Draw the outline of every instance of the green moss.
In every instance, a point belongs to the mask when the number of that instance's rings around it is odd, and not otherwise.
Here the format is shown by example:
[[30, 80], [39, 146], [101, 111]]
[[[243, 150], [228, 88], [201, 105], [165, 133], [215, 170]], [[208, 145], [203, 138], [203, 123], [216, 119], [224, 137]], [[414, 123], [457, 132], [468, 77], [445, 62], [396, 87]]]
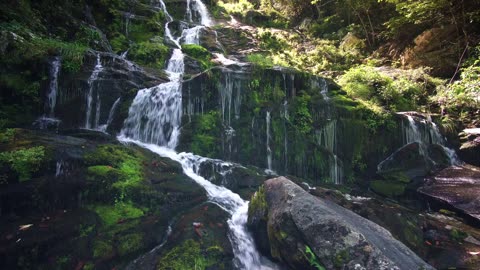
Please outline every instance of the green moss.
[[339, 270], [340, 269], [350, 260], [350, 256], [348, 252], [348, 250], [342, 250], [335, 255], [334, 262], [335, 268], [336, 266]]
[[266, 200], [265, 188], [263, 184], [258, 190], [252, 197], [250, 202], [248, 212], [249, 212], [249, 216], [253, 214], [254, 213], [264, 213], [264, 218], [266, 218], [266, 215], [268, 211], [268, 206]]
[[195, 123], [195, 132], [192, 137], [192, 141], [190, 147], [191, 151], [197, 154], [208, 157], [215, 157], [218, 152], [220, 151], [219, 146], [219, 141], [218, 137], [221, 118], [220, 117], [220, 112], [212, 111], [205, 114], [196, 116], [197, 120]]
[[[157, 269], [160, 270], [185, 270], [192, 269], [203, 270], [208, 268], [216, 263], [215, 257], [209, 252], [202, 252], [201, 248], [199, 243], [193, 240], [189, 239], [174, 248], [164, 255], [159, 261]], [[210, 250], [215, 253], [219, 250], [215, 249]]]
[[41, 164], [44, 160], [45, 156], [45, 149], [43, 146], [39, 146], [26, 149], [22, 149], [9, 152], [0, 153], [0, 161], [7, 163], [18, 175], [20, 181], [25, 181], [31, 179], [31, 175], [39, 170]]
[[105, 225], [105, 226], [109, 226], [117, 224], [120, 220], [135, 219], [144, 216], [144, 212], [140, 209], [136, 207], [131, 203], [125, 202], [121, 202], [114, 205], [115, 206], [107, 205], [98, 205], [91, 207], [93, 211], [95, 211]]
[[143, 238], [142, 234], [138, 233], [133, 233], [135, 234], [129, 234], [121, 237], [118, 241], [119, 241], [119, 245], [117, 246], [118, 254], [122, 256], [136, 252], [142, 249], [143, 245]]
[[212, 62], [211, 61], [212, 56], [210, 52], [205, 48], [199, 45], [193, 44], [183, 44], [182, 47], [182, 51], [187, 55], [195, 59], [196, 60], [200, 63], [203, 70], [207, 69], [213, 66]]
[[120, 192], [120, 196], [125, 197], [128, 190], [134, 187], [141, 187], [143, 180], [143, 168], [141, 162], [143, 159], [143, 155], [139, 152], [130, 149], [122, 145], [101, 145], [94, 151], [85, 155], [85, 161], [89, 164], [99, 164], [88, 167], [88, 173], [91, 180], [99, 180], [113, 182], [112, 187], [116, 189]]
[[129, 57], [140, 64], [145, 65], [150, 67], [162, 69], [165, 65], [166, 59], [169, 53], [169, 48], [162, 43], [161, 40], [155, 40], [153, 41], [149, 41], [141, 42], [137, 44], [134, 44], [129, 52]]
[[88, 175], [89, 174], [95, 176], [103, 177], [107, 177], [113, 173], [113, 172], [117, 172], [116, 171], [113, 167], [109, 166], [100, 165], [96, 166], [91, 166], [87, 168]]
[[377, 180], [370, 182], [370, 188], [377, 193], [389, 197], [394, 197], [403, 195], [405, 192], [406, 185], [407, 184], [403, 183], [388, 181]]
[[114, 252], [113, 247], [110, 242], [102, 241], [103, 240], [98, 240], [94, 242], [93, 247], [93, 256], [95, 259], [102, 258], [106, 258], [112, 256]]

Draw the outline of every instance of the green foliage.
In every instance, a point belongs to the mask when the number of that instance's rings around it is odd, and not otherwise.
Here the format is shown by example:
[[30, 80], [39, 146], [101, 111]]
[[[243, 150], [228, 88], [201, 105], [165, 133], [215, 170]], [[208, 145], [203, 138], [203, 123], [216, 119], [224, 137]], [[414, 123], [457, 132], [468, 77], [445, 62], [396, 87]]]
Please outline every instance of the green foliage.
[[135, 61], [141, 64], [152, 67], [162, 69], [164, 66], [169, 52], [169, 48], [159, 41], [151, 41], [141, 42], [137, 44], [134, 44], [129, 52], [129, 56]]
[[93, 257], [96, 259], [101, 258], [105, 258], [111, 256], [114, 252], [112, 245], [108, 242], [100, 240], [96, 240], [93, 245]]
[[44, 160], [45, 156], [45, 149], [43, 146], [39, 146], [26, 149], [22, 149], [9, 152], [0, 153], [0, 161], [7, 163], [18, 175], [20, 181], [26, 181], [31, 179], [31, 175], [39, 170], [41, 164]]
[[211, 252], [202, 252], [201, 248], [199, 243], [191, 239], [188, 239], [180, 245], [178, 245], [163, 256], [159, 261], [157, 268], [159, 270], [188, 270], [193, 269], [200, 270], [204, 270], [211, 266], [215, 264], [216, 260], [212, 255], [214, 255], [210, 253], [216, 251], [215, 249], [209, 250]]
[[257, 53], [253, 53], [255, 54], [251, 54], [247, 55], [246, 60], [262, 68], [266, 68], [273, 67], [274, 64], [273, 61], [270, 56], [263, 54]]
[[308, 261], [310, 265], [310, 266], [314, 267], [318, 270], [326, 270], [318, 259], [316, 255], [307, 244], [305, 247], [305, 253], [304, 255], [305, 257]]
[[439, 105], [442, 109], [442, 111], [446, 111], [449, 113], [458, 117], [465, 112], [474, 111], [479, 108], [480, 104], [480, 46], [477, 46], [473, 52], [473, 56], [466, 61], [460, 71], [460, 79], [446, 86], [437, 87], [437, 95], [431, 98], [431, 100]]
[[260, 33], [259, 38], [259, 39], [261, 43], [260, 45], [262, 49], [274, 51], [283, 51], [289, 49], [290, 47], [287, 41], [283, 39], [278, 35], [269, 31], [264, 31]]
[[135, 219], [144, 216], [144, 212], [140, 209], [135, 207], [131, 202], [121, 202], [114, 205], [115, 206], [107, 205], [100, 205], [92, 206], [92, 210], [96, 212], [103, 222], [104, 226], [111, 226], [117, 224], [121, 220]]
[[142, 249], [143, 245], [143, 238], [142, 234], [138, 233], [132, 233], [134, 234], [129, 234], [121, 237], [119, 240], [119, 244], [117, 248], [119, 255], [122, 256], [136, 252]]
[[246, 15], [246, 14], [249, 10], [253, 10], [254, 6], [253, 5], [250, 1], [246, 0], [238, 0], [240, 1], [230, 2], [219, 1], [218, 0], [217, 5], [224, 9], [227, 13], [232, 14], [237, 14]]
[[15, 136], [16, 132], [16, 130], [14, 129], [6, 129], [2, 132], [0, 132], [0, 143], [7, 143], [12, 142]]
[[183, 44], [182, 47], [182, 51], [187, 55], [193, 58], [199, 62], [200, 63], [203, 70], [207, 69], [213, 66], [212, 62], [211, 61], [212, 56], [210, 52], [205, 48], [200, 45], [192, 44]]
[[400, 111], [417, 110], [420, 105], [425, 105], [426, 101], [425, 96], [427, 96], [429, 88], [434, 88], [436, 81], [420, 72], [418, 75], [414, 73], [409, 75], [403, 74], [392, 76], [397, 76], [395, 80], [392, 77], [373, 67], [362, 65], [350, 69], [341, 77], [338, 82], [351, 97], [361, 100], [367, 104], [371, 104], [383, 107], [393, 111]]

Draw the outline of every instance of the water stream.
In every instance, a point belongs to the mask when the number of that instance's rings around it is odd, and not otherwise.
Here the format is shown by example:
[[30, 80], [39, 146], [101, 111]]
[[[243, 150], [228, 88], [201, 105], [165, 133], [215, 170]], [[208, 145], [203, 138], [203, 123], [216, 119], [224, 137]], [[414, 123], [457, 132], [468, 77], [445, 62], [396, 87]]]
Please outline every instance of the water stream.
[[[239, 195], [222, 186], [218, 186], [208, 181], [199, 174], [200, 165], [208, 159], [188, 153], [179, 153], [175, 151], [180, 133], [182, 110], [182, 79], [184, 71], [184, 56], [181, 50], [181, 37], [186, 33], [195, 33], [200, 27], [212, 25], [212, 21], [204, 4], [199, 0], [191, 0], [188, 5], [186, 18], [198, 16], [201, 26], [185, 29], [180, 37], [174, 38], [167, 26], [173, 19], [168, 12], [164, 2], [159, 0], [160, 6], [166, 14], [168, 21], [165, 26], [165, 32], [166, 38], [173, 42], [179, 49], [174, 49], [166, 70], [169, 75], [171, 81], [151, 88], [139, 90], [129, 110], [129, 114], [120, 133], [118, 139], [125, 143], [133, 143], [145, 148], [163, 157], [169, 158], [180, 163], [183, 169], [184, 173], [205, 189], [210, 200], [218, 205], [231, 215], [228, 223], [230, 230], [230, 239], [232, 243], [235, 258], [234, 263], [237, 268], [252, 270], [276, 269], [276, 266], [269, 262], [260, 255], [255, 246], [254, 241], [246, 227], [247, 220], [248, 202], [243, 200]], [[199, 35], [195, 34], [183, 39], [183, 41], [198, 44]], [[228, 116], [230, 119], [230, 105]]]
[[[102, 66], [100, 54], [97, 53], [96, 60], [96, 64], [92, 73], [88, 80], [89, 91], [87, 95], [87, 108], [86, 112], [85, 125], [84, 127], [87, 129], [92, 129], [92, 120], [91, 118], [93, 102], [93, 95], [95, 87], [95, 83], [97, 80], [99, 75], [103, 69], [103, 66]], [[96, 112], [96, 118], [93, 124], [93, 127], [97, 127], [98, 122], [97, 119], [99, 116], [100, 106], [100, 102], [98, 90], [97, 89]]]

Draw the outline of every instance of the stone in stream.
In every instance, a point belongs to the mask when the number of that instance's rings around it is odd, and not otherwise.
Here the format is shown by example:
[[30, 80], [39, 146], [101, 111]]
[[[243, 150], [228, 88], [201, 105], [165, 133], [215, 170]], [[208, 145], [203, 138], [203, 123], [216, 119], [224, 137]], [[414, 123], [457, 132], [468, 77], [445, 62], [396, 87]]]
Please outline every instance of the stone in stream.
[[466, 165], [464, 166], [452, 166], [445, 169], [427, 179], [426, 184], [418, 189], [421, 194], [425, 195], [428, 200], [435, 203], [439, 203], [453, 209], [458, 212], [465, 215], [476, 223], [480, 223], [480, 168]]
[[471, 129], [465, 129], [459, 134], [460, 140], [462, 144], [459, 150], [459, 155], [464, 161], [468, 163], [476, 166], [480, 166], [480, 128], [475, 128]]
[[[253, 197], [249, 211], [249, 225], [255, 229], [254, 234], [257, 240], [261, 238], [268, 239], [270, 255], [276, 259], [285, 263], [293, 269], [339, 269], [434, 269], [420, 258], [403, 244], [394, 238], [388, 231], [376, 224], [356, 214], [333, 203], [313, 196], [286, 178], [280, 177], [265, 182], [264, 188]], [[267, 236], [261, 235], [262, 230]]]

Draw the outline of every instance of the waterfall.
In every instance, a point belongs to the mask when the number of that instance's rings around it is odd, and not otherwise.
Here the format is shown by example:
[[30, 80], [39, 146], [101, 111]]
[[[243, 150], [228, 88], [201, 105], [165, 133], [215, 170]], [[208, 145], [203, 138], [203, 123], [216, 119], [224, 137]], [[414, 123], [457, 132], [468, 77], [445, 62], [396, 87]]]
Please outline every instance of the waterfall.
[[[215, 185], [199, 175], [200, 165], [207, 159], [187, 153], [178, 153], [174, 150], [179, 139], [182, 111], [182, 79], [184, 71], [184, 56], [181, 50], [180, 39], [174, 39], [167, 26], [173, 19], [169, 14], [163, 1], [159, 0], [160, 5], [167, 16], [168, 21], [165, 26], [165, 35], [180, 49], [175, 49], [168, 63], [167, 72], [172, 81], [150, 88], [140, 90], [131, 105], [128, 116], [118, 138], [121, 142], [134, 143], [151, 151], [163, 157], [169, 158], [180, 163], [183, 169], [184, 173], [200, 185], [205, 188], [210, 200], [224, 209], [231, 217], [228, 221], [230, 232], [229, 236], [234, 250], [235, 264], [237, 268], [250, 270], [275, 269], [266, 259], [262, 258], [256, 249], [254, 241], [246, 227], [248, 213], [248, 202], [244, 200], [237, 194], [224, 187]], [[200, 15], [202, 25], [208, 26], [212, 23], [205, 5], [199, 0], [190, 0], [192, 6], [192, 10]], [[230, 86], [229, 97], [225, 96], [223, 109], [224, 117], [228, 98], [228, 120], [230, 117], [232, 90]], [[185, 42], [197, 42], [198, 35], [189, 35], [184, 37]], [[187, 29], [184, 33], [194, 33], [198, 30]], [[230, 81], [226, 85], [231, 85]]]
[[182, 43], [184, 44], [194, 44], [199, 45], [201, 29], [202, 30], [206, 27], [202, 26], [196, 26], [192, 28], [185, 29], [182, 31], [181, 40], [185, 41]]
[[272, 152], [270, 146], [270, 141], [271, 137], [270, 133], [271, 117], [270, 113], [268, 110], [266, 113], [266, 138], [267, 156], [267, 173], [274, 173], [273, 169], [272, 168]]
[[438, 144], [443, 148], [445, 153], [449, 158], [451, 165], [458, 165], [462, 163], [459, 159], [454, 150], [446, 146], [446, 142], [445, 138], [441, 135], [440, 131], [437, 125], [429, 119], [420, 121], [416, 121], [413, 116], [406, 114], [400, 113], [406, 117], [407, 121], [402, 121], [403, 144], [405, 145], [411, 143], [416, 142], [420, 144], [420, 154], [426, 158], [431, 160], [428, 155], [427, 146], [430, 144]]
[[[97, 53], [96, 60], [96, 64], [92, 73], [87, 82], [88, 82], [89, 91], [87, 95], [87, 106], [86, 115], [85, 126], [83, 126], [87, 129], [92, 129], [91, 119], [91, 115], [93, 99], [94, 84], [103, 68], [101, 61], [101, 58], [99, 53]], [[100, 103], [99, 94], [97, 89], [97, 108], [96, 108], [98, 112], [96, 116], [97, 117], [99, 117]], [[93, 124], [96, 124], [96, 120], [95, 123]]]
[[233, 88], [233, 84], [230, 73], [226, 73], [225, 76], [224, 85], [221, 87], [219, 87], [220, 101], [222, 111], [222, 115], [223, 123], [227, 125], [228, 126], [230, 126], [231, 122], [231, 110], [232, 100]]
[[55, 57], [51, 63], [49, 73], [50, 71], [50, 78], [49, 91], [47, 95], [48, 116], [52, 118], [54, 117], [54, 112], [56, 104], [58, 91], [58, 76], [61, 66], [61, 59], [58, 55], [57, 57]]
[[329, 161], [329, 174], [331, 181], [335, 184], [342, 184], [343, 180], [343, 171], [341, 167], [340, 161], [336, 153], [337, 149], [337, 120], [332, 120], [325, 125], [320, 131], [316, 131], [316, 136], [317, 144], [327, 149], [330, 154]]
[[115, 112], [120, 102], [121, 98], [119, 97], [114, 103], [111, 108], [109, 112], [107, 123], [103, 125], [99, 126], [99, 130], [105, 132], [107, 132], [106, 131], [110, 125], [112, 123]]

